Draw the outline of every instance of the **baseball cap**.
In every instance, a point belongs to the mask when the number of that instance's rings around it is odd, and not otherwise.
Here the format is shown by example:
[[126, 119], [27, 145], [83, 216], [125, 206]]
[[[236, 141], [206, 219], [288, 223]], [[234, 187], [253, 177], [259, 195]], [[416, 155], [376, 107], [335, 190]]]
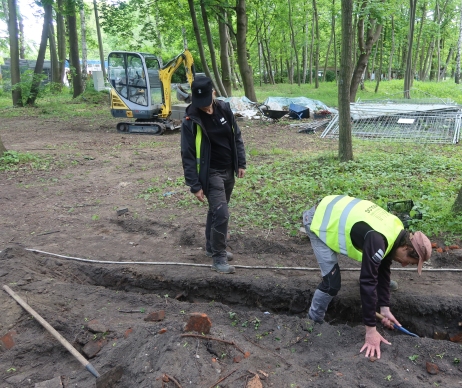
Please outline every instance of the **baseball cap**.
[[427, 236], [421, 232], [418, 231], [410, 236], [411, 242], [415, 251], [416, 251], [419, 257], [418, 270], [418, 274], [421, 275], [422, 267], [424, 262], [430, 259], [432, 251], [431, 243]]
[[192, 83], [191, 87], [192, 95], [192, 105], [197, 108], [207, 107], [212, 103], [213, 85], [212, 81], [210, 78], [203, 76], [196, 78]]

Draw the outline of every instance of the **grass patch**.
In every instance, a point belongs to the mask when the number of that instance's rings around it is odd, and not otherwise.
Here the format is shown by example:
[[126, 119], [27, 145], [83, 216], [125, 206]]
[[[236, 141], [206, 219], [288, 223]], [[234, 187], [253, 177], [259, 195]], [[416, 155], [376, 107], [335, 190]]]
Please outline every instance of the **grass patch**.
[[[423, 215], [423, 220], [414, 220], [411, 226], [411, 230], [420, 230], [433, 237], [444, 236], [449, 241], [462, 238], [462, 217], [457, 217], [452, 214], [451, 207], [462, 184], [462, 151], [460, 147], [431, 145], [424, 147], [388, 142], [382, 143], [377, 150], [377, 143], [357, 140], [354, 143], [356, 160], [341, 164], [331, 152], [320, 151], [316, 154], [312, 151], [300, 154], [288, 152], [277, 154], [277, 160], [272, 162], [251, 158], [245, 179], [237, 181], [232, 198], [232, 221], [241, 229], [261, 228], [266, 230], [274, 228], [284, 228], [288, 234], [296, 235], [301, 224], [302, 213], [326, 195], [343, 194], [370, 200], [386, 209], [387, 202], [412, 199]], [[184, 206], [199, 205], [188, 201]]]
[[[314, 84], [304, 84], [300, 86], [296, 84], [287, 84], [265, 85], [256, 87], [257, 101], [262, 102], [269, 97], [304, 97], [319, 100], [331, 107], [338, 107], [338, 85], [334, 82], [320, 82], [318, 89], [314, 88]], [[430, 97], [432, 96], [454, 100], [457, 104], [462, 104], [462, 90], [461, 85], [456, 85], [452, 79], [440, 82], [430, 82], [414, 81], [413, 88], [419, 90]], [[403, 84], [403, 80], [393, 80], [389, 81], [381, 81], [378, 92], [379, 93], [375, 93], [376, 82], [372, 81], [365, 81], [364, 86], [364, 90], [358, 90], [356, 97], [362, 100], [383, 99], [392, 96], [396, 98], [401, 97], [404, 89]], [[233, 91], [234, 96], [244, 96], [244, 90]], [[419, 97], [415, 94], [414, 98]]]
[[48, 156], [43, 156], [30, 153], [22, 153], [14, 151], [6, 151], [0, 158], [0, 171], [7, 171], [30, 170], [48, 170], [52, 162], [52, 158]]

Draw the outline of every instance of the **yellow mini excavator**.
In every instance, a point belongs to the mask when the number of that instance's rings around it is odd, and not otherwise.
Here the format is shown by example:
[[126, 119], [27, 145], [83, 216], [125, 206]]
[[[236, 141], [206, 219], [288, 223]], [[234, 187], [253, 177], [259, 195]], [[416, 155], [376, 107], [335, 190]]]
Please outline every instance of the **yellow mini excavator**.
[[[163, 66], [161, 58], [151, 54], [135, 52], [115, 51], [110, 53], [108, 57], [108, 80], [111, 84], [110, 99], [112, 116], [121, 118], [136, 119], [130, 122], [121, 122], [117, 124], [117, 131], [127, 133], [139, 133], [157, 135], [161, 135], [167, 130], [177, 129], [169, 118], [171, 114], [171, 77], [183, 62], [190, 86], [194, 78], [195, 74], [193, 59], [189, 50], [185, 49], [183, 52]], [[183, 96], [183, 101], [188, 95], [181, 92], [179, 96]]]

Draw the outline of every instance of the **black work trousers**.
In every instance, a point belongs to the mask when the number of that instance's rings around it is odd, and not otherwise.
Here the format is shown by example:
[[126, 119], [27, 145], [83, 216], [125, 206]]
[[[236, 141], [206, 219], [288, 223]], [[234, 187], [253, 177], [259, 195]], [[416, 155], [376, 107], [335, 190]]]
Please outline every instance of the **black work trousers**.
[[224, 170], [209, 169], [209, 183], [208, 192], [206, 196], [208, 200], [209, 206], [207, 217], [205, 234], [206, 236], [206, 248], [207, 252], [212, 252], [213, 258], [226, 257], [226, 242], [227, 236], [229, 215], [228, 204], [234, 187], [235, 179], [232, 167]]

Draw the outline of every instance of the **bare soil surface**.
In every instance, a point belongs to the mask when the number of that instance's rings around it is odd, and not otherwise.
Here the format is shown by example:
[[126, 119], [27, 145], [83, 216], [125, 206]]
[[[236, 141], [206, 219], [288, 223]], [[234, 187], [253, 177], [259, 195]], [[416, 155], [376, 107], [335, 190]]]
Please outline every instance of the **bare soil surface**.
[[[211, 260], [204, 255], [205, 206], [180, 206], [190, 195], [188, 187], [174, 184], [182, 180], [178, 130], [159, 137], [116, 133], [114, 120], [95, 112], [95, 118], [68, 121], [38, 117], [2, 119], [0, 134], [6, 149], [52, 156], [58, 163], [42, 171], [28, 167], [16, 172], [0, 172], [0, 284], [11, 288], [78, 350], [102, 374], [121, 364], [124, 374], [114, 387], [276, 387], [462, 387], [462, 310], [460, 273], [448, 269], [462, 269], [461, 250], [435, 251], [421, 278], [415, 271], [394, 270], [392, 276], [400, 285], [392, 297], [392, 310], [404, 326], [421, 337], [415, 338], [377, 326], [392, 345], [382, 345], [382, 357], [377, 361], [358, 353], [364, 341], [359, 292], [357, 262], [341, 257], [342, 277], [342, 289], [330, 306], [326, 323], [317, 326], [306, 318], [307, 309], [320, 277], [308, 238], [302, 234], [290, 238], [285, 230], [238, 229], [231, 217], [229, 250], [233, 252], [237, 273], [222, 276], [210, 270]], [[39, 383], [57, 378], [64, 387], [95, 387], [96, 379], [3, 289], [0, 293], [0, 388], [34, 387]], [[304, 134], [284, 123], [240, 121], [246, 149], [336, 150], [336, 142], [319, 140], [319, 134]], [[192, 313], [206, 313], [211, 322], [210, 334], [186, 337], [185, 325]], [[146, 321], [150, 313], [164, 311], [163, 320]], [[261, 164], [271, 159], [268, 155], [253, 158], [251, 162]], [[239, 212], [239, 198], [234, 197], [231, 212]]]

